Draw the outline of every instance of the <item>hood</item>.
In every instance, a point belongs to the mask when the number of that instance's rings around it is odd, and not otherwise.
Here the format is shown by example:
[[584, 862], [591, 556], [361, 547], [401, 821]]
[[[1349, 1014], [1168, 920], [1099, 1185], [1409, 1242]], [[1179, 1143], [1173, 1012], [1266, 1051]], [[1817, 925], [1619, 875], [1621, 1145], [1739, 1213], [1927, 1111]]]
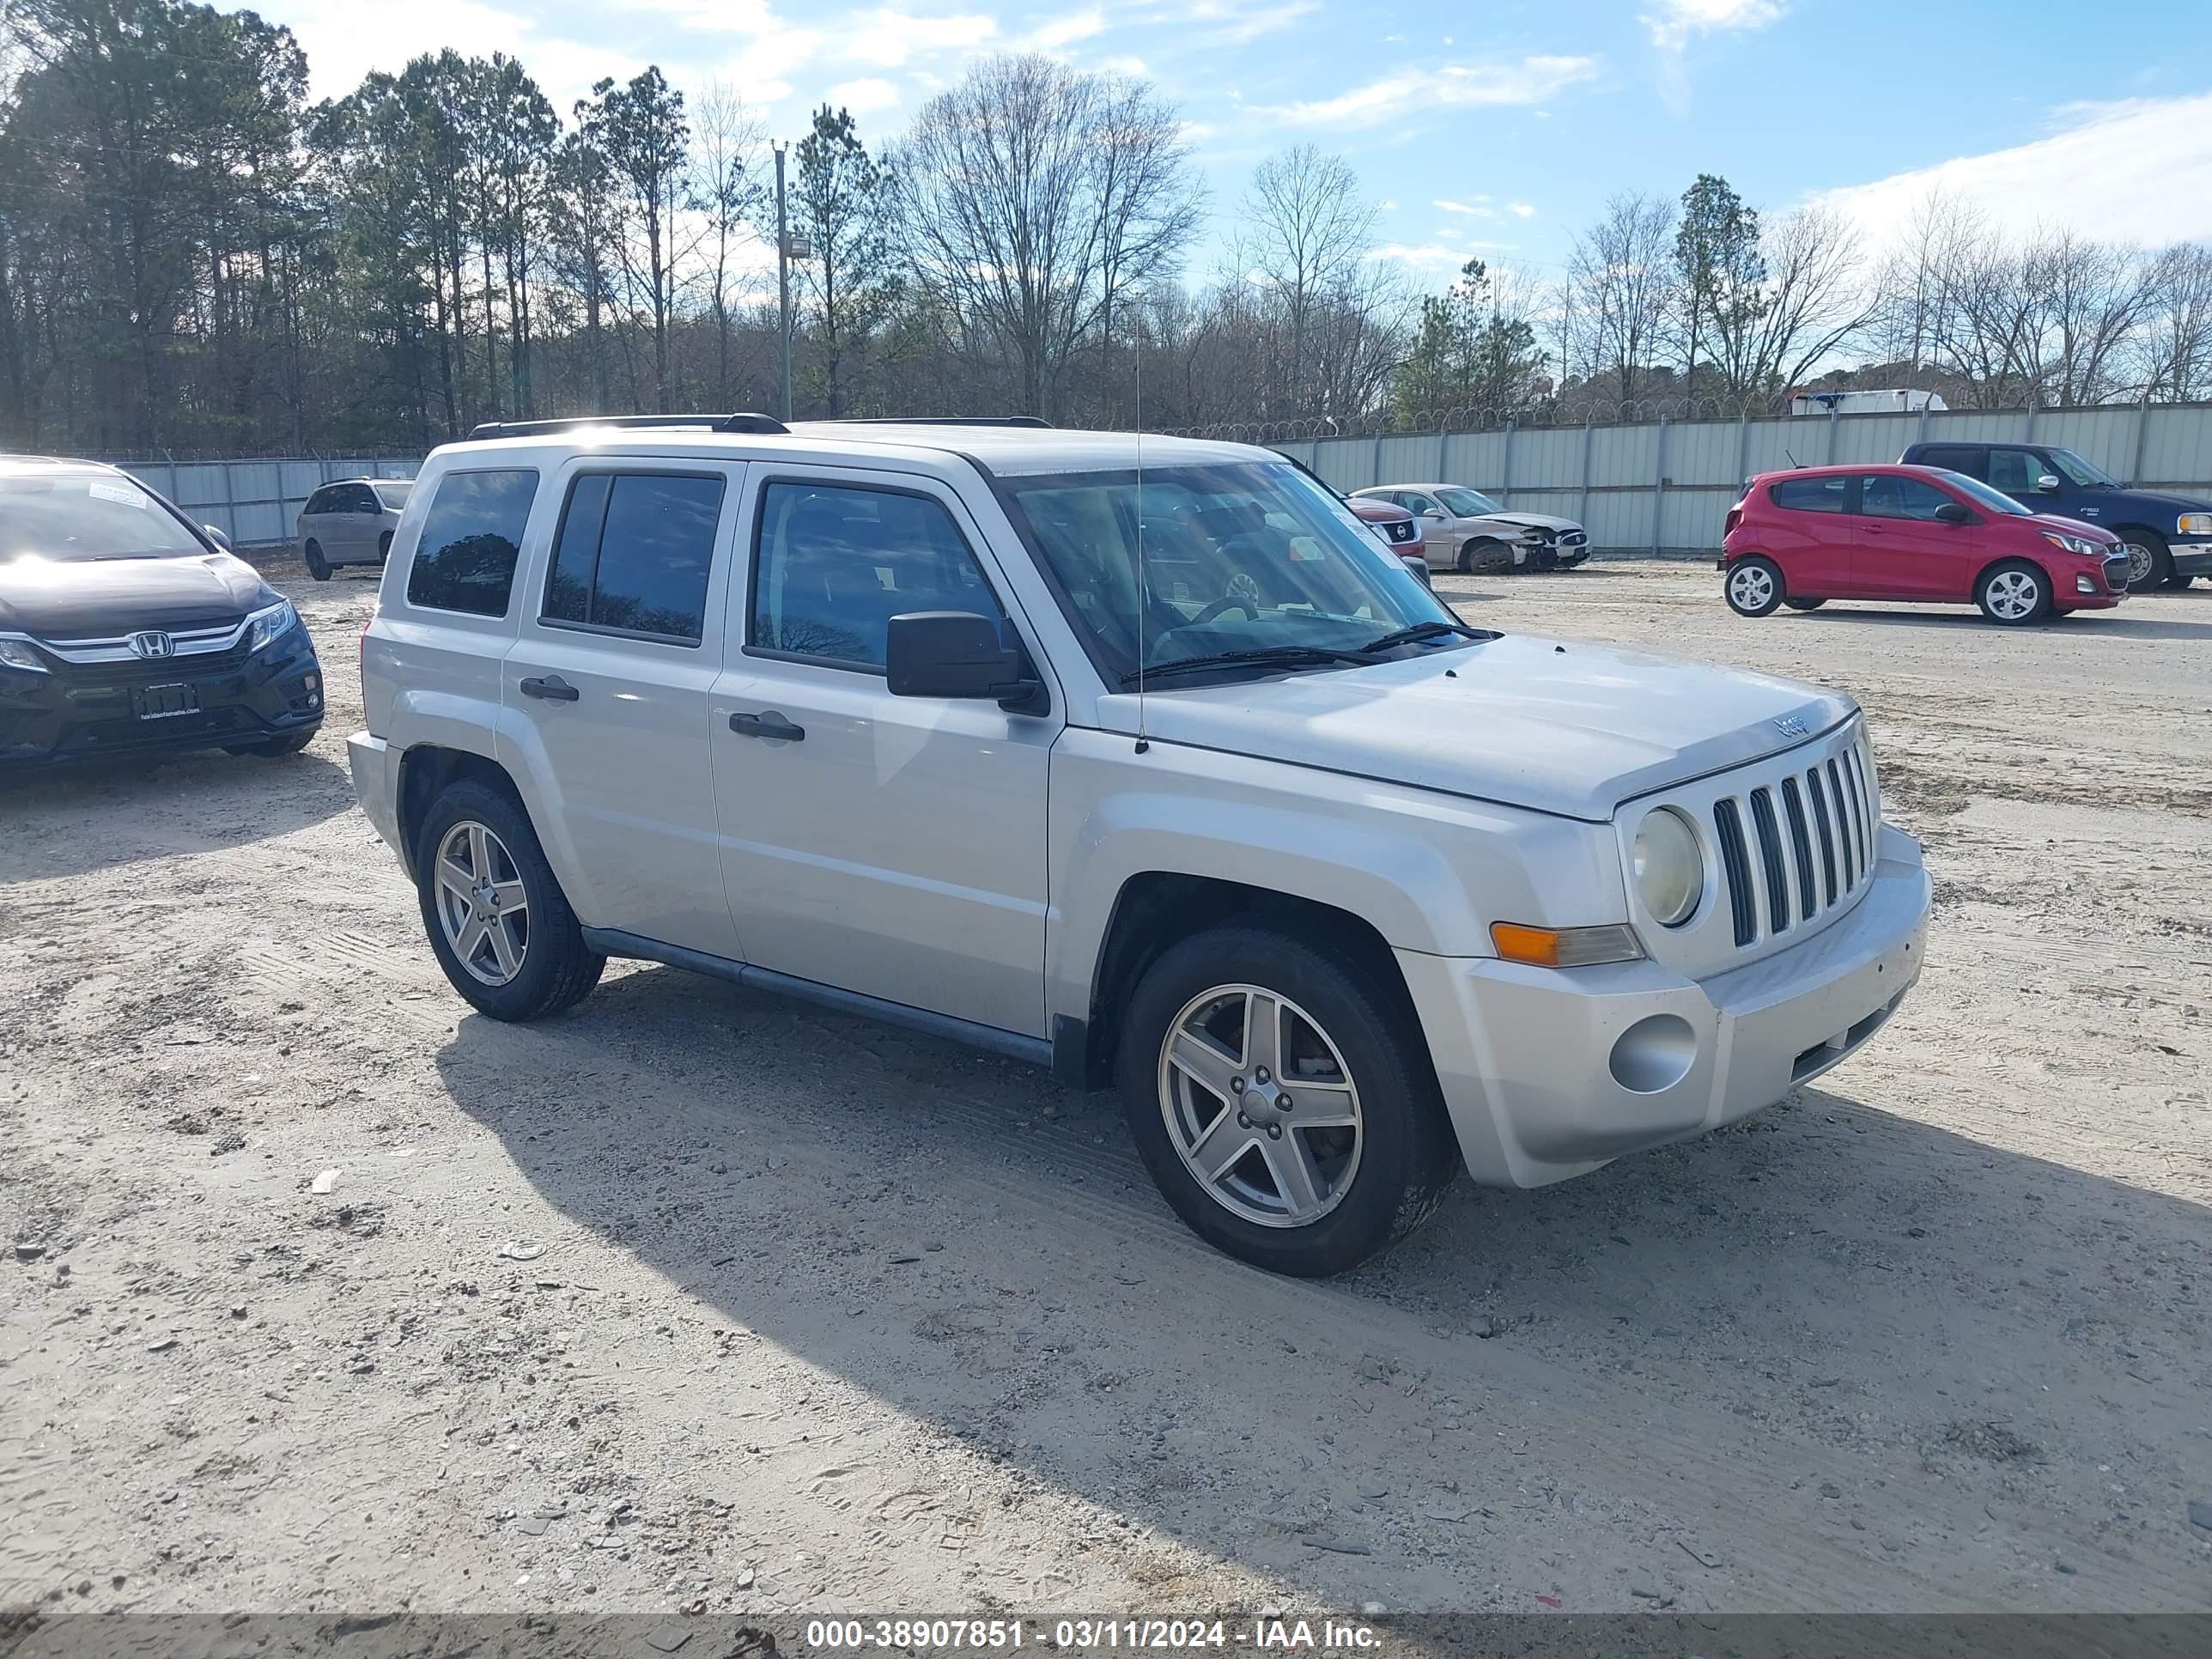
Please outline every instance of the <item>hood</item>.
[[2069, 518], [2055, 514], [2032, 514], [2027, 521], [2040, 527], [2073, 535], [2117, 547], [2120, 538], [2108, 528], [2093, 522]]
[[1348, 498], [1346, 503], [1362, 520], [1371, 523], [1384, 523], [1411, 519], [1413, 515], [1407, 510], [1389, 502], [1365, 498]]
[[141, 629], [176, 629], [192, 625], [234, 622], [275, 597], [252, 567], [226, 553], [162, 558], [70, 561], [23, 559], [0, 562], [0, 629], [55, 639], [111, 637]]
[[1531, 527], [1544, 529], [1556, 532], [1583, 528], [1577, 521], [1552, 515], [1516, 511], [1510, 511], [1488, 515], [1492, 520]]
[[2110, 493], [2128, 496], [2128, 507], [2132, 509], [2145, 509], [2176, 517], [2181, 514], [2212, 512], [2212, 503], [2202, 499], [2170, 494], [2166, 492], [2124, 488]]
[[[1152, 691], [1145, 720], [1150, 737], [1603, 823], [1622, 801], [1782, 751], [1848, 720], [1857, 706], [1848, 697], [1790, 680], [1565, 641], [1512, 635], [1372, 666], [1309, 672], [1231, 684]], [[1101, 718], [1112, 730], [1136, 732], [1136, 696], [1127, 693], [1102, 701]]]

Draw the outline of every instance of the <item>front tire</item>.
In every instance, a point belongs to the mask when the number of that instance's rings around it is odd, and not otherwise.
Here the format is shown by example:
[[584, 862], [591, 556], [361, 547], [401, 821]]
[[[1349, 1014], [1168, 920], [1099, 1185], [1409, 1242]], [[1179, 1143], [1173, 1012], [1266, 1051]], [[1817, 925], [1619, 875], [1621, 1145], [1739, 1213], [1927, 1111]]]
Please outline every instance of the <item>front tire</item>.
[[598, 983], [606, 959], [586, 947], [580, 927], [526, 814], [509, 795], [478, 781], [465, 780], [450, 786], [431, 805], [416, 836], [415, 858], [420, 910], [434, 951], [453, 988], [481, 1012], [501, 1021], [522, 1022], [546, 1018], [574, 1005]]
[[2051, 579], [2040, 568], [2026, 561], [2014, 560], [1997, 564], [1982, 576], [1976, 587], [1976, 601], [1986, 618], [2002, 626], [2027, 626], [2040, 622], [2050, 615], [2053, 605]]
[[1131, 1134], [1162, 1194], [1190, 1229], [1225, 1253], [1272, 1273], [1317, 1278], [1348, 1270], [1407, 1236], [1434, 1211], [1459, 1170], [1457, 1147], [1416, 1024], [1376, 994], [1340, 960], [1283, 933], [1231, 926], [1188, 939], [1170, 949], [1143, 977], [1125, 1012], [1116, 1075]]
[[1782, 570], [1772, 560], [1755, 554], [1732, 562], [1724, 579], [1724, 596], [1731, 609], [1742, 617], [1757, 619], [1770, 615], [1784, 601], [1785, 587]]
[[306, 543], [303, 551], [303, 560], [312, 578], [319, 582], [330, 580], [332, 568], [328, 563], [318, 541], [311, 538]]

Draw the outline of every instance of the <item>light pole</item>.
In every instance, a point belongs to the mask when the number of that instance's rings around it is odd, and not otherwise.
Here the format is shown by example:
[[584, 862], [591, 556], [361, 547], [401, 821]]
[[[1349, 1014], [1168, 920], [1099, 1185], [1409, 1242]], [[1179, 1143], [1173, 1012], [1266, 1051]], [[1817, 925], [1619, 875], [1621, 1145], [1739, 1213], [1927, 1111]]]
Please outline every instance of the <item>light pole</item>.
[[775, 165], [781, 353], [781, 417], [787, 422], [792, 417], [792, 321], [788, 264], [789, 246], [786, 204], [786, 140], [775, 139], [773, 144]]

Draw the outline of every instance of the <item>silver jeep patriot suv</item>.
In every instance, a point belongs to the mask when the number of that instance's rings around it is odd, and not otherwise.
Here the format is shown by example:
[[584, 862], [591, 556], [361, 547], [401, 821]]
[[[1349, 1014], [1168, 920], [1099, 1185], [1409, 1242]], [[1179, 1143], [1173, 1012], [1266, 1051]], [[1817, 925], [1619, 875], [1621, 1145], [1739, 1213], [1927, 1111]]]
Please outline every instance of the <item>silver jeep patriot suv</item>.
[[1844, 1060], [1887, 1019], [1918, 975], [1930, 890], [1916, 842], [1885, 823], [1861, 714], [1850, 698], [1784, 680], [1463, 626], [1313, 477], [1266, 449], [1002, 422], [799, 423], [744, 416], [492, 427], [429, 457], [398, 526], [362, 661], [367, 728], [349, 743], [358, 799], [416, 884], [429, 945], [459, 994], [497, 1019], [552, 1016], [588, 993], [609, 956], [645, 958], [833, 1005], [1049, 1066], [1071, 1087], [1117, 1086], [1135, 1142], [1170, 1205], [1207, 1241], [1263, 1268], [1310, 1276], [1347, 1269], [1415, 1228], [1463, 1165], [1481, 1182], [1534, 1187], [1743, 1117]]

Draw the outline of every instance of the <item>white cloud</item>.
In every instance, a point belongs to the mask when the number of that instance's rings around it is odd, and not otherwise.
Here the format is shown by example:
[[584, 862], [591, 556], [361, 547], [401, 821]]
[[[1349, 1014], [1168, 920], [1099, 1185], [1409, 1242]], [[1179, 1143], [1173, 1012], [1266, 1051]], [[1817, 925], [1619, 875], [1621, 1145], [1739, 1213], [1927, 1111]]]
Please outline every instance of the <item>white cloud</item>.
[[1103, 9], [1096, 5], [1084, 9], [1041, 19], [1015, 41], [1016, 49], [1053, 54], [1103, 33], [1107, 27]]
[[1664, 52], [1679, 52], [1696, 36], [1708, 33], [1758, 29], [1778, 21], [1784, 13], [1782, 0], [1659, 0], [1653, 11], [1640, 16], [1656, 46]]
[[1421, 270], [1448, 270], [1455, 273], [1469, 258], [1488, 251], [1510, 250], [1516, 245], [1488, 241], [1471, 241], [1449, 245], [1441, 241], [1416, 245], [1393, 243], [1374, 249], [1368, 257], [1376, 260], [1395, 260]]
[[1478, 197], [1474, 203], [1469, 204], [1447, 199], [1436, 199], [1431, 204], [1439, 210], [1454, 215], [1482, 218], [1492, 218], [1496, 216], [1496, 210], [1487, 204], [1487, 197]]
[[622, 51], [591, 46], [542, 33], [539, 20], [476, 0], [382, 0], [374, 29], [363, 29], [358, 0], [266, 0], [258, 8], [265, 20], [290, 27], [307, 55], [313, 98], [337, 98], [349, 94], [373, 70], [398, 74], [415, 57], [449, 46], [465, 56], [488, 57], [497, 51], [519, 58], [564, 118], [572, 102], [604, 76], [629, 79], [645, 66]]
[[852, 36], [843, 56], [878, 67], [899, 67], [914, 56], [970, 50], [994, 37], [999, 27], [994, 17], [979, 13], [917, 16], [887, 6], [849, 17], [840, 23], [839, 32]]
[[1524, 202], [1516, 202], [1509, 204], [1508, 210], [1516, 217], [1526, 220], [1536, 216], [1537, 210], [1534, 205]]
[[1595, 58], [1531, 55], [1517, 60], [1447, 64], [1400, 71], [1327, 99], [1293, 103], [1266, 112], [1287, 125], [1356, 129], [1448, 106], [1534, 105], [1596, 73], [1598, 64]]
[[890, 82], [879, 77], [865, 77], [832, 86], [823, 100], [833, 107], [843, 107], [856, 116], [896, 106], [901, 100], [900, 91]]
[[1813, 200], [1847, 214], [1864, 227], [1871, 242], [1886, 244], [1905, 230], [1915, 210], [1933, 192], [1980, 208], [1995, 228], [2016, 236], [2061, 222], [2089, 236], [2158, 245], [2212, 235], [2212, 93], [2079, 106], [2063, 112], [2070, 124], [2050, 136], [2008, 149], [1952, 159], [1865, 184], [1823, 192]]
[[1248, 0], [1193, 0], [1162, 15], [1158, 20], [1200, 26], [1205, 44], [1215, 46], [1242, 45], [1290, 27], [1319, 9], [1319, 0], [1259, 0], [1259, 3], [1248, 3]]

